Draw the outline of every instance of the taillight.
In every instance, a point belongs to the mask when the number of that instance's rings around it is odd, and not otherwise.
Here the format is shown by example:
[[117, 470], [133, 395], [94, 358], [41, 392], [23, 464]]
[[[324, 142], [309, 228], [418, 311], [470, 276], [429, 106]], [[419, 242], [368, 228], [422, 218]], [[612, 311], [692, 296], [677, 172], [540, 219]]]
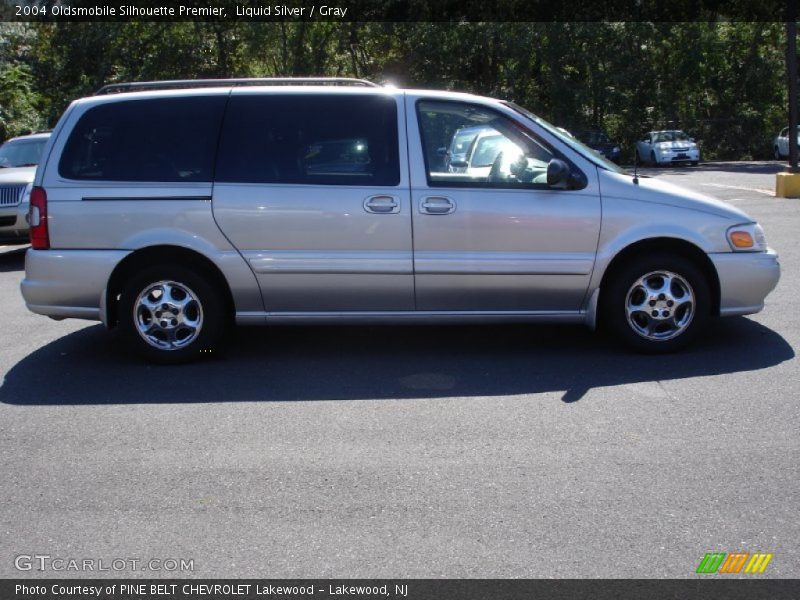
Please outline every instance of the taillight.
[[47, 214], [47, 197], [45, 189], [41, 187], [33, 187], [30, 196], [29, 222], [30, 228], [30, 241], [33, 249], [49, 249], [50, 245], [49, 236]]

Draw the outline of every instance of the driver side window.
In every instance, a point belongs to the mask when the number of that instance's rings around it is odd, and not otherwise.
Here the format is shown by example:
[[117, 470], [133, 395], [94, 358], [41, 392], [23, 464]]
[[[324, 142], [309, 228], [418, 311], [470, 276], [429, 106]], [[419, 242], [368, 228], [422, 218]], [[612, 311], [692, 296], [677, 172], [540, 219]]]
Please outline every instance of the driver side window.
[[533, 138], [512, 120], [486, 107], [458, 102], [424, 100], [416, 104], [428, 180], [430, 186], [513, 188], [547, 187], [547, 167], [554, 154], [541, 143]]

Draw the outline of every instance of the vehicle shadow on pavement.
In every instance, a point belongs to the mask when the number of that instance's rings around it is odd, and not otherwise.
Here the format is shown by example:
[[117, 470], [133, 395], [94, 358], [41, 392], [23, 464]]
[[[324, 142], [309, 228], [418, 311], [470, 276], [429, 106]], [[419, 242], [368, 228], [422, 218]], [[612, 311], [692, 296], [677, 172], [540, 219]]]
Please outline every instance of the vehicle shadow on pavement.
[[20, 271], [24, 271], [25, 257], [25, 253], [27, 246], [19, 249], [15, 248], [6, 251], [0, 255], [0, 273]]
[[713, 321], [707, 336], [686, 352], [662, 356], [631, 354], [582, 326], [494, 326], [334, 327], [306, 326], [237, 329], [226, 347], [193, 364], [169, 367], [148, 365], [120, 351], [118, 340], [97, 324], [62, 337], [25, 357], [9, 370], [0, 389], [0, 402], [17, 405], [53, 405], [187, 403], [258, 401], [296, 401], [423, 398], [511, 395], [563, 391], [562, 400], [567, 403], [579, 400], [592, 388], [658, 380], [670, 380], [764, 369], [795, 357], [794, 349], [777, 333], [750, 319], [740, 317]]

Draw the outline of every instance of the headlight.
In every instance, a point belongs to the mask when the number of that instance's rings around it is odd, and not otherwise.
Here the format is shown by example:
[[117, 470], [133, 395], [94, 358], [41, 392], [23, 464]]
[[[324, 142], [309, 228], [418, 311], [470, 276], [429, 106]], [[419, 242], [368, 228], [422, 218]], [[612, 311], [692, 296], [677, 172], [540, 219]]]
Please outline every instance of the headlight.
[[733, 251], [739, 251], [760, 252], [768, 250], [763, 229], [758, 223], [749, 223], [730, 227], [727, 232], [727, 237]]
[[619, 153], [621, 150], [619, 146], [615, 146], [612, 150], [612, 153]]

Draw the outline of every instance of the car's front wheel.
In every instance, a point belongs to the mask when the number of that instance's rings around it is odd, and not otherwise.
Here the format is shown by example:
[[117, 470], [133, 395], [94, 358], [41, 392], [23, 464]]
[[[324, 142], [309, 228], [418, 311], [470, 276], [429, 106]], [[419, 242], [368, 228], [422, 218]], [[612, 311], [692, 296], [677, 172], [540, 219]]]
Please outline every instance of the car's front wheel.
[[776, 160], [780, 160], [782, 159], [782, 155], [781, 155], [778, 147], [777, 144], [774, 148], [774, 157]]
[[130, 347], [150, 361], [165, 364], [172, 364], [190, 361], [210, 351], [221, 336], [224, 324], [223, 303], [219, 295], [204, 277], [197, 272], [181, 265], [165, 265], [144, 269], [131, 278], [121, 294], [119, 316], [120, 331]]
[[707, 323], [711, 310], [711, 297], [709, 285], [701, 270], [693, 262], [681, 256], [659, 253], [631, 260], [614, 273], [603, 296], [602, 316], [613, 333], [628, 346], [647, 353], [660, 353], [678, 350], [692, 342]]
[[650, 162], [651, 162], [653, 166], [659, 166], [659, 164], [658, 162], [654, 151], [651, 151], [650, 156]]

